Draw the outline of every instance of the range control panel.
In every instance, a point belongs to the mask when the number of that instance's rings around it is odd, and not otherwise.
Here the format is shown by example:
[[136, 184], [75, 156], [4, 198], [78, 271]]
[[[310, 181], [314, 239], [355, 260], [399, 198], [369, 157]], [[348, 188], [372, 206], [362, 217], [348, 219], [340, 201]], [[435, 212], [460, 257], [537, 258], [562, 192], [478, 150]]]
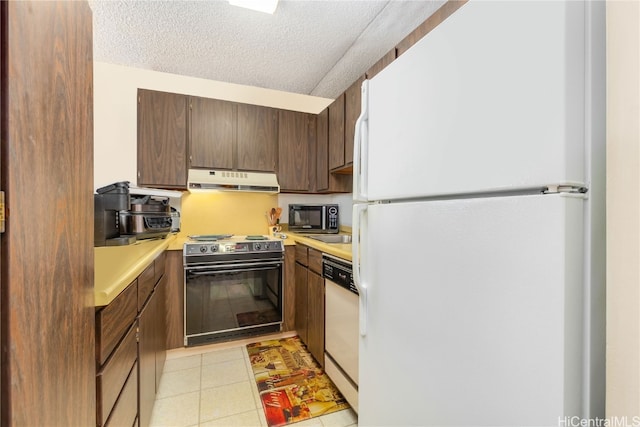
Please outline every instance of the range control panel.
[[222, 242], [212, 243], [202, 242], [185, 244], [184, 249], [184, 256], [205, 254], [207, 255], [236, 253], [240, 254], [245, 253], [283, 252], [283, 246], [281, 241], [252, 241], [250, 242]]

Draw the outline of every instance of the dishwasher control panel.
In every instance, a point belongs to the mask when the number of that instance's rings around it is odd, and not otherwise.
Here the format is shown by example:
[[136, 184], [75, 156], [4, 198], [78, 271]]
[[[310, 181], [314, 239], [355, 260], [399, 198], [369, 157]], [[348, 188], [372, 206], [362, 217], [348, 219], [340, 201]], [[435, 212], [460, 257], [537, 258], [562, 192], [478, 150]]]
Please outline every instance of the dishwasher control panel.
[[353, 281], [352, 264], [347, 261], [341, 260], [336, 258], [323, 255], [323, 277], [328, 280], [358, 295], [358, 291]]

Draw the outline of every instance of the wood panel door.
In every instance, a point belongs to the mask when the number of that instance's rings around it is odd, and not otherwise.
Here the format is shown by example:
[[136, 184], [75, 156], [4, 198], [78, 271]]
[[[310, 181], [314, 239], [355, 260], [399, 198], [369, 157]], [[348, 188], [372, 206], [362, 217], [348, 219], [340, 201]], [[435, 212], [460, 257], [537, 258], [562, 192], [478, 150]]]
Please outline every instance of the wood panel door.
[[155, 399], [156, 387], [156, 351], [154, 325], [157, 315], [156, 293], [154, 292], [150, 299], [140, 312], [138, 319], [139, 336], [138, 349], [138, 372], [139, 392], [138, 396], [139, 404], [139, 423], [140, 427], [147, 427], [150, 423], [152, 411]]
[[316, 190], [321, 192], [329, 190], [329, 141], [328, 137], [329, 127], [329, 111], [326, 107], [317, 117], [316, 146]]
[[315, 184], [315, 162], [312, 166], [312, 154], [315, 150], [316, 136], [316, 124], [315, 116], [310, 114], [285, 110], [279, 110], [278, 131], [278, 148], [279, 158], [278, 165], [279, 169], [278, 176], [281, 191], [308, 192], [313, 190], [312, 179]]
[[328, 107], [329, 111], [329, 170], [330, 170], [342, 167], [345, 163], [344, 151], [345, 147], [344, 135], [345, 94], [343, 93]]
[[296, 297], [295, 266], [296, 266], [295, 257], [295, 246], [285, 246], [284, 267], [283, 318], [283, 331], [290, 331], [295, 330], [295, 317], [296, 309], [295, 305]]
[[190, 133], [189, 156], [190, 166], [196, 168], [227, 169], [232, 169], [234, 165], [234, 152], [236, 125], [236, 103], [221, 100], [197, 97], [190, 97]]
[[246, 104], [237, 104], [237, 170], [277, 172], [278, 134], [278, 117], [277, 110], [272, 108]]
[[307, 346], [310, 352], [321, 366], [324, 366], [324, 344], [325, 318], [324, 281], [322, 276], [308, 269], [308, 296], [307, 303], [308, 307]]
[[396, 48], [394, 47], [371, 67], [366, 73], [366, 79], [371, 79], [372, 78], [389, 65], [395, 60], [397, 55]]
[[0, 424], [4, 426], [96, 425], [95, 340], [93, 218], [93, 70], [92, 13], [87, 1], [13, 1], [0, 3], [0, 46], [2, 69], [1, 131], [2, 177], [6, 198], [6, 232], [2, 238], [1, 258], [2, 352]]
[[155, 317], [154, 324], [155, 328], [154, 333], [155, 355], [155, 389], [156, 395], [159, 390], [160, 381], [163, 371], [164, 365], [166, 360], [167, 342], [166, 338], [167, 334], [166, 306], [167, 276], [163, 275], [158, 282], [155, 291]]
[[138, 89], [138, 124], [137, 163], [138, 167], [137, 184], [141, 186], [153, 186], [186, 189], [187, 179], [187, 163], [186, 159], [187, 147], [187, 96], [178, 94]]
[[295, 328], [302, 341], [306, 344], [308, 343], [307, 326], [307, 314], [308, 310], [307, 305], [308, 292], [307, 275], [308, 271], [306, 267], [296, 262], [295, 269]]
[[349, 87], [345, 93], [345, 103], [344, 134], [344, 165], [349, 165], [353, 163], [355, 129], [356, 122], [361, 112], [361, 87], [364, 80], [364, 76], [362, 76]]
[[396, 46], [397, 58], [405, 52], [418, 41], [440, 24], [468, 1], [469, 0], [449, 0], [437, 10], [400, 42]]
[[172, 250], [166, 252], [166, 267], [165, 274], [167, 281], [165, 292], [166, 320], [167, 324], [166, 341], [166, 349], [180, 348], [184, 346], [184, 275], [183, 265], [182, 251]]
[[329, 129], [329, 112], [328, 107], [317, 116], [316, 160], [316, 192], [352, 192], [352, 174], [338, 174], [330, 173], [329, 166], [329, 141], [328, 137]]

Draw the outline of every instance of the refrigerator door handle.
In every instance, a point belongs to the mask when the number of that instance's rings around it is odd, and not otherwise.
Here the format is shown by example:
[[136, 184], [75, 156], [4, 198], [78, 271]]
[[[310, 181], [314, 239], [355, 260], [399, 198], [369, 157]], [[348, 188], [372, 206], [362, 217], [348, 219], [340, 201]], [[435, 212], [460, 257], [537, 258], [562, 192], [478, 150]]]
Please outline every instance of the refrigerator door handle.
[[354, 143], [353, 170], [354, 177], [353, 182], [353, 199], [357, 201], [367, 201], [367, 193], [366, 189], [367, 177], [367, 172], [368, 166], [366, 162], [367, 157], [368, 137], [367, 130], [368, 132], [368, 80], [364, 80], [361, 89], [361, 113], [356, 122], [355, 127]]
[[366, 336], [367, 330], [367, 288], [361, 277], [360, 270], [360, 265], [361, 259], [360, 255], [361, 237], [366, 232], [361, 225], [361, 220], [368, 207], [368, 204], [354, 204], [353, 208], [352, 227], [352, 264], [354, 283], [359, 293], [359, 330], [362, 337]]

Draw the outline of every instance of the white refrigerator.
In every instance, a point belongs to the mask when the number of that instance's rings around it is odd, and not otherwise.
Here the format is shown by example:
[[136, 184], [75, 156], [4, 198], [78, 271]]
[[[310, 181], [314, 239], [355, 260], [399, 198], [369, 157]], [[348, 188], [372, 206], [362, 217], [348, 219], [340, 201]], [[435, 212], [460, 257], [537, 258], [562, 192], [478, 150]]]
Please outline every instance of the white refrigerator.
[[604, 2], [583, 1], [497, 2], [471, 0], [362, 87], [362, 113], [356, 126], [354, 165], [353, 257], [355, 281], [360, 291], [359, 386], [359, 426], [567, 426], [604, 417], [604, 244], [605, 85], [604, 80]]

